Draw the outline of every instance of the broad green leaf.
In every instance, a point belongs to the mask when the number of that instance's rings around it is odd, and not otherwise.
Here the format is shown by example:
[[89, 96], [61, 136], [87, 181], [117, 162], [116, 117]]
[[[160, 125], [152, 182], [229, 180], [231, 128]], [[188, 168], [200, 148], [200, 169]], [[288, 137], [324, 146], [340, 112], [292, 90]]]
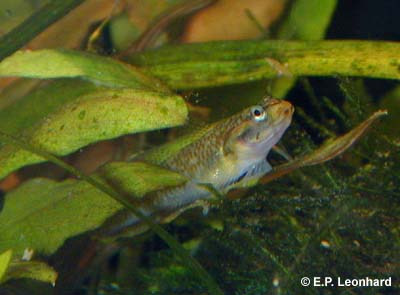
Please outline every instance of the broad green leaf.
[[9, 268], [6, 273], [4, 280], [14, 279], [27, 278], [49, 283], [53, 285], [55, 284], [57, 277], [57, 272], [51, 267], [47, 264], [43, 262], [37, 261], [14, 261], [10, 263]]
[[[34, 153], [42, 156], [57, 165], [63, 168], [81, 179], [86, 183], [90, 184], [122, 205], [137, 216], [144, 220], [146, 225], [150, 226], [151, 229], [167, 243], [170, 248], [173, 249], [182, 262], [197, 275], [206, 286], [210, 290], [211, 294], [223, 294], [214, 280], [200, 264], [186, 252], [182, 246], [166, 231], [152, 220], [152, 217], [146, 216], [134, 205], [135, 200], [129, 200], [125, 194], [117, 191], [96, 178], [88, 176], [69, 165], [56, 157], [29, 144], [24, 143], [13, 137], [0, 133], [1, 137], [8, 142], [21, 146]], [[153, 174], [152, 178], [160, 177], [158, 174]]]
[[[30, 128], [24, 131], [22, 136], [36, 146], [57, 155], [65, 155], [96, 141], [117, 137], [124, 134], [147, 131], [179, 125], [185, 122], [187, 111], [185, 103], [179, 96], [165, 95], [159, 94], [153, 91], [139, 90], [125, 88], [120, 90], [111, 89], [107, 90], [103, 89], [82, 96], [64, 105]], [[5, 176], [12, 171], [26, 165], [40, 162], [45, 160], [40, 157], [13, 145], [8, 144], [0, 147], [0, 178]], [[33, 116], [39, 115], [41, 111], [36, 111]], [[26, 123], [17, 123], [18, 127]], [[7, 134], [9, 132], [1, 127]]]
[[134, 67], [111, 58], [101, 56], [84, 52], [69, 50], [61, 50], [47, 49], [35, 51], [21, 51], [3, 60], [0, 64], [0, 76], [6, 77], [11, 76], [48, 79], [51, 78], [82, 78], [97, 84], [115, 88], [119, 88], [152, 89], [161, 92], [169, 93], [168, 89], [156, 80], [143, 74]]
[[[168, 186], [173, 186], [178, 185], [186, 181], [186, 178], [177, 173], [142, 162], [133, 162], [129, 164], [122, 162], [112, 162], [100, 168], [97, 174], [101, 176], [108, 184], [125, 192], [130, 192], [134, 196], [140, 198], [150, 191], [160, 190]], [[154, 179], [155, 175], [157, 179]]]
[[16, 102], [20, 99], [25, 96], [36, 88], [40, 82], [39, 80], [27, 79], [22, 79], [17, 79], [17, 80], [2, 88], [0, 95], [0, 111], [5, 108]]
[[[0, 129], [8, 133], [13, 134], [32, 126], [53, 112], [57, 111], [62, 105], [69, 103], [81, 96], [94, 91], [99, 91], [106, 90], [107, 88], [95, 85], [92, 83], [76, 79], [59, 79], [36, 89], [23, 97], [17, 98], [17, 101], [0, 110]], [[24, 82], [28, 82], [27, 80], [23, 81], [21, 80], [9, 87], [21, 87], [20, 84]], [[0, 99], [4, 98], [2, 93]]]
[[[13, 191], [6, 195], [3, 209], [0, 214], [0, 251], [7, 249], [13, 249], [15, 255], [21, 255], [26, 247], [44, 254], [51, 254], [69, 237], [96, 228], [122, 208], [121, 204], [97, 189], [87, 182], [78, 180], [69, 180], [58, 182], [46, 179], [35, 179], [25, 183]], [[185, 180], [183, 176], [162, 168], [143, 163], [112, 163], [103, 167], [97, 176], [105, 180], [109, 185], [114, 186], [125, 194], [137, 198], [149, 192], [171, 186], [182, 184]]]
[[12, 256], [12, 250], [8, 250], [6, 251], [1, 253], [0, 256], [0, 281], [1, 283], [4, 279], [4, 277], [9, 266]]

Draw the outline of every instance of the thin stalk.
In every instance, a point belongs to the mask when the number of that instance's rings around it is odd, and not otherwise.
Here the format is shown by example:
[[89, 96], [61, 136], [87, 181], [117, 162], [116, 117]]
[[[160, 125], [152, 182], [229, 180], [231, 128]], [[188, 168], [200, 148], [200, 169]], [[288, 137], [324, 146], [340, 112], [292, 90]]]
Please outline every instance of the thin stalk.
[[142, 220], [159, 236], [160, 236], [177, 255], [186, 266], [203, 281], [204, 285], [208, 288], [210, 294], [221, 295], [224, 294], [212, 277], [207, 272], [194, 258], [190, 256], [180, 243], [175, 240], [172, 236], [159, 225], [152, 221], [150, 217], [146, 216], [137, 209], [130, 199], [124, 197], [112, 188], [95, 178], [88, 175], [69, 165], [55, 156], [32, 145], [18, 139], [13, 136], [0, 131], [0, 138], [9, 144], [13, 144], [23, 149], [40, 156], [62, 168], [69, 172], [78, 178], [90, 184], [94, 187], [108, 195], [115, 200], [119, 202], [136, 216]]
[[22, 47], [49, 26], [61, 18], [77, 6], [81, 4], [85, 0], [52, 0], [34, 13], [18, 26], [0, 38], [0, 61], [13, 53]]

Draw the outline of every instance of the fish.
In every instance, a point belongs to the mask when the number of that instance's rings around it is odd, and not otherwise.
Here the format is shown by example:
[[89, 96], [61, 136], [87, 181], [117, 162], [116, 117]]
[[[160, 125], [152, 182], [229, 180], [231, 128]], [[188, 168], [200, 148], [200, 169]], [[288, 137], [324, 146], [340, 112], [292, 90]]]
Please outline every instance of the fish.
[[[153, 217], [155, 221], [159, 221], [157, 216], [166, 216], [200, 200], [208, 200], [218, 195], [223, 195], [234, 188], [251, 186], [261, 177], [273, 169], [268, 162], [267, 157], [272, 148], [278, 143], [291, 122], [294, 111], [293, 105], [289, 101], [268, 97], [264, 97], [259, 104], [247, 108], [234, 115], [211, 124], [194, 133], [177, 139], [177, 140], [155, 148], [133, 159], [133, 161], [143, 161], [147, 163], [154, 164], [181, 174], [189, 180], [180, 186], [169, 188], [149, 194], [143, 197], [137, 205], [142, 214]], [[108, 232], [109, 235], [115, 235], [122, 234], [123, 229], [140, 223], [140, 219], [126, 211], [120, 214], [118, 225]]]

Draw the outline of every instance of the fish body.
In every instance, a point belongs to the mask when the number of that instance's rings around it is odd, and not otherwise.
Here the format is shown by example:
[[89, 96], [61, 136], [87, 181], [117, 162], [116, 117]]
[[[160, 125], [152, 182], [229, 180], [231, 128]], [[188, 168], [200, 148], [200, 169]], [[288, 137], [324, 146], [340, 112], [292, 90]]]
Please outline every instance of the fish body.
[[[279, 141], [286, 129], [290, 125], [294, 108], [289, 102], [280, 99], [264, 98], [259, 105], [250, 107], [228, 118], [219, 121], [206, 127], [192, 135], [185, 136], [175, 141], [150, 151], [137, 159], [149, 163], [158, 165], [184, 175], [189, 181], [180, 186], [166, 189], [145, 196], [140, 202], [140, 209], [143, 214], [150, 216], [160, 213], [174, 212], [198, 200], [211, 198], [216, 191], [223, 194], [236, 187], [242, 187], [257, 180], [272, 169], [266, 158], [272, 147]], [[130, 215], [119, 225], [125, 227], [139, 222], [138, 218]]]

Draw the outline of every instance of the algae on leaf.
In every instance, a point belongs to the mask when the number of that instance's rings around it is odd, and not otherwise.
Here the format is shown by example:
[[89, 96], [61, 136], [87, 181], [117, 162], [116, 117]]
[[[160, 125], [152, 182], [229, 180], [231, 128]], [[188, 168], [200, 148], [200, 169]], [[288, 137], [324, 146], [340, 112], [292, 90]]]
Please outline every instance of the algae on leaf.
[[[83, 78], [96, 84], [82, 82], [58, 81], [23, 97], [20, 101], [1, 110], [0, 115], [2, 123], [1, 130], [6, 133], [21, 136], [32, 144], [56, 155], [67, 155], [91, 143], [131, 133], [141, 132], [170, 127], [183, 124], [187, 116], [187, 108], [182, 98], [172, 93], [156, 80], [143, 74], [131, 66], [111, 59], [75, 51], [43, 50], [42, 51], [17, 53], [0, 63], [0, 75], [45, 78]], [[21, 167], [44, 161], [41, 157], [11, 145], [1, 145], [0, 150], [0, 178]]]
[[273, 59], [280, 63], [294, 76], [355, 76], [375, 78], [400, 79], [400, 73], [398, 69], [400, 62], [400, 45], [395, 42], [373, 41], [350, 41], [346, 40], [324, 41], [286, 41], [278, 40], [252, 41], [222, 41], [174, 46], [166, 46], [159, 49], [145, 52], [130, 57], [130, 62], [140, 67], [145, 72], [155, 76], [174, 89], [187, 89], [213, 87], [250, 82], [282, 76], [282, 71], [267, 59]]
[[[123, 208], [121, 204], [83, 180], [66, 180], [62, 182], [38, 178], [26, 182], [6, 196], [3, 210], [0, 215], [0, 252], [9, 249], [13, 249], [15, 255], [22, 256], [24, 249], [29, 248], [41, 254], [49, 255], [56, 251], [67, 238], [97, 228], [107, 219]], [[132, 198], [138, 199], [146, 193], [167, 187], [182, 184], [186, 179], [178, 174], [161, 168], [143, 163], [111, 163], [101, 168], [98, 175], [98, 179], [112, 186], [117, 186], [118, 190]]]
[[[75, 151], [80, 148], [97, 141], [113, 138], [126, 134], [146, 131], [175, 126], [183, 123], [186, 118], [186, 107], [182, 99], [178, 96], [167, 96], [148, 91], [125, 88], [117, 90], [105, 90], [95, 91], [77, 98], [71, 102], [62, 106], [58, 109], [21, 134], [24, 138], [29, 139], [32, 144], [56, 155], [66, 155]], [[0, 148], [0, 177], [4, 177], [12, 171], [26, 165], [45, 161], [42, 158], [13, 145], [5, 145]]]
[[129, 87], [129, 88], [153, 90], [160, 92], [170, 93], [170, 91], [154, 78], [143, 74], [137, 69], [130, 65], [118, 61], [114, 59], [84, 52], [69, 50], [44, 49], [35, 51], [20, 51], [0, 62], [0, 77], [22, 77], [48, 79], [53, 78], [83, 78], [99, 85], [115, 88]]
[[13, 252], [12, 250], [8, 250], [0, 254], [0, 284], [1, 284], [11, 279], [27, 278], [41, 281], [50, 283], [54, 285], [57, 277], [57, 273], [50, 266], [43, 262], [35, 261], [25, 261], [18, 259], [12, 260]]

